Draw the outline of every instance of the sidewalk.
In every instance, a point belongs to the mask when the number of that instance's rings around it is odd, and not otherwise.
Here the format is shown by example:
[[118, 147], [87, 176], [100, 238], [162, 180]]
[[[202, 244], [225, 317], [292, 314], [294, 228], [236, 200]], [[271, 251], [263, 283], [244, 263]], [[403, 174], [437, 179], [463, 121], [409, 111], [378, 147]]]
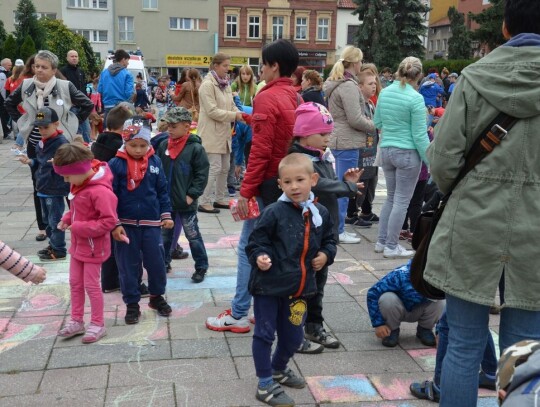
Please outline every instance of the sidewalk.
[[[119, 293], [105, 294], [105, 313], [108, 335], [96, 344], [82, 345], [79, 337], [66, 340], [56, 337], [56, 332], [69, 316], [68, 260], [46, 264], [47, 282], [38, 286], [27, 285], [6, 272], [0, 272], [0, 366], [0, 405], [19, 406], [150, 406], [177, 407], [261, 406], [254, 396], [257, 381], [251, 356], [251, 334], [235, 334], [210, 331], [203, 325], [207, 316], [216, 316], [230, 306], [236, 283], [236, 248], [242, 223], [235, 223], [227, 210], [218, 215], [200, 214], [199, 219], [210, 261], [209, 275], [202, 284], [193, 284], [189, 278], [194, 270], [191, 258], [173, 261], [173, 271], [168, 277], [167, 298], [174, 310], [170, 318], [160, 317], [146, 306], [146, 298], [141, 301], [143, 315], [139, 324], [126, 326], [124, 322], [125, 307]], [[415, 325], [403, 324], [400, 345], [393, 349], [383, 347], [375, 336], [367, 313], [366, 292], [373, 282], [404, 261], [387, 260], [372, 251], [378, 228], [358, 229], [363, 238], [360, 244], [339, 246], [335, 263], [331, 268], [325, 295], [324, 315], [329, 329], [334, 332], [343, 345], [337, 350], [326, 350], [320, 355], [296, 355], [290, 366], [306, 378], [308, 386], [302, 390], [286, 389], [299, 406], [378, 406], [391, 407], [436, 406], [432, 403], [414, 400], [407, 389], [411, 381], [423, 381], [432, 377], [435, 349], [424, 347], [415, 337]], [[0, 238], [33, 261], [39, 261], [35, 253], [47, 244], [35, 242], [36, 228], [29, 168], [14, 160], [9, 150], [12, 142], [7, 141], [0, 145]], [[493, 392], [482, 391], [479, 406], [497, 406]], [[376, 204], [378, 213], [384, 197], [384, 185], [380, 183]], [[498, 318], [492, 317], [493, 330], [497, 331]], [[186, 239], [182, 237], [182, 246], [188, 250]]]

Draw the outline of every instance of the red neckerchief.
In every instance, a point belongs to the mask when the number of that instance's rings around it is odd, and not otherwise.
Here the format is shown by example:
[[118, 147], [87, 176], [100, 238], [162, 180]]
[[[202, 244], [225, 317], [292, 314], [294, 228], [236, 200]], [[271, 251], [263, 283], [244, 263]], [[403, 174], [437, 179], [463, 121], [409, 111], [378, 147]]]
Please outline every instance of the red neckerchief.
[[136, 160], [127, 154], [125, 150], [121, 149], [117, 152], [116, 156], [125, 159], [127, 163], [127, 187], [128, 191], [133, 191], [139, 186], [145, 175], [148, 167], [148, 161], [151, 156], [154, 155], [154, 149], [150, 146], [148, 151], [145, 156], [138, 160]]
[[48, 141], [53, 139], [62, 134], [63, 134], [63, 131], [59, 129], [58, 129], [53, 135], [47, 138], [43, 138], [42, 136], [41, 140], [43, 143], [43, 145]]
[[186, 135], [176, 139], [169, 137], [168, 142], [168, 147], [169, 156], [170, 156], [172, 160], [174, 160], [180, 155], [184, 148], [189, 138], [189, 133], [186, 134]]
[[97, 160], [98, 159], [93, 159], [91, 163], [91, 169], [93, 170], [93, 174], [86, 178], [82, 184], [78, 186], [72, 184], [70, 188], [70, 192], [74, 195], [75, 195], [80, 191], [86, 187], [93, 177], [97, 172], [98, 171], [101, 164], [101, 161]]

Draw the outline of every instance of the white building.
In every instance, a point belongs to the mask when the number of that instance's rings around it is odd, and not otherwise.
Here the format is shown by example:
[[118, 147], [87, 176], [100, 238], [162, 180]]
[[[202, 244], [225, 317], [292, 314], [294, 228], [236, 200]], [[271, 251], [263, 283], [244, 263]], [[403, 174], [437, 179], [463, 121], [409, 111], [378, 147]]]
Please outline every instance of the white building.
[[340, 55], [344, 47], [348, 45], [357, 45], [355, 38], [359, 27], [362, 22], [359, 19], [358, 15], [353, 15], [352, 13], [357, 7], [353, 1], [354, 0], [338, 0], [336, 30], [336, 60], [340, 58]]

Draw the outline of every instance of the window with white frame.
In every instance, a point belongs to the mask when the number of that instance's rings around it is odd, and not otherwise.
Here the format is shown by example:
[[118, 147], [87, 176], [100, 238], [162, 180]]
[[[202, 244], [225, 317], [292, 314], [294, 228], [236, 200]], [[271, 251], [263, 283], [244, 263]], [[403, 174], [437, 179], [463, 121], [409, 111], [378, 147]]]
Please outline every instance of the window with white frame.
[[170, 17], [169, 22], [170, 20], [169, 28], [172, 30], [177, 30], [198, 31], [204, 31], [208, 30], [208, 19], [188, 18], [174, 17]]
[[143, 0], [143, 9], [158, 9], [158, 0]]
[[436, 40], [436, 51], [440, 51], [441, 49], [441, 42], [438, 38], [438, 40]]
[[74, 32], [81, 35], [88, 41], [92, 43], [100, 43], [107, 42], [108, 40], [108, 32], [105, 30], [101, 30], [79, 29], [75, 29]]
[[429, 46], [428, 51], [431, 51], [429, 52], [433, 51], [433, 45], [434, 41], [432, 40], [429, 41]]
[[283, 38], [284, 28], [284, 17], [282, 16], [274, 16], [272, 19], [272, 40], [275, 41], [275, 40]]
[[107, 9], [108, 4], [108, 0], [68, 0], [68, 4], [67, 2], [68, 7], [79, 8]]
[[359, 25], [348, 25], [347, 28], [347, 45], [355, 45], [356, 41], [357, 33], [358, 33]]
[[229, 14], [230, 15], [226, 15], [226, 37], [237, 37], [238, 35], [238, 16]]
[[307, 38], [307, 17], [298, 17], [297, 16], [296, 21], [295, 39], [300, 40], [306, 40]]
[[443, 39], [443, 50], [446, 51], [447, 49], [447, 39]]
[[260, 38], [260, 16], [249, 16], [248, 33], [248, 38]]
[[134, 35], [134, 17], [128, 16], [119, 16], [118, 21], [119, 41], [128, 42], [132, 42], [135, 40]]
[[320, 18], [318, 19], [317, 38], [319, 40], [329, 40], [329, 18]]
[[57, 18], [57, 14], [56, 13], [48, 12], [39, 12], [35, 14], [38, 19], [42, 18], [46, 18], [54, 20]]

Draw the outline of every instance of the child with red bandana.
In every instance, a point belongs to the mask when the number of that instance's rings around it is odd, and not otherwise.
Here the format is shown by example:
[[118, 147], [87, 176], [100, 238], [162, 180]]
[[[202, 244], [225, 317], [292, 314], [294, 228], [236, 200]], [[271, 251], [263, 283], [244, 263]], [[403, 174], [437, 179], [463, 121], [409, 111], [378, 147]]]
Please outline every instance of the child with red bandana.
[[113, 183], [113, 190], [118, 199], [117, 213], [119, 221], [112, 234], [117, 243], [114, 248], [119, 271], [120, 283], [123, 299], [127, 306], [125, 318], [126, 324], [134, 324], [139, 322], [140, 310], [139, 303], [141, 296], [139, 282], [139, 271], [142, 263], [147, 271], [150, 296], [149, 307], [156, 310], [160, 316], [168, 316], [173, 311], [164, 298], [166, 283], [166, 276], [163, 245], [161, 237], [161, 228], [171, 229], [175, 226], [171, 218], [171, 208], [166, 178], [161, 161], [155, 154], [150, 142], [151, 131], [141, 123], [127, 120], [122, 133], [124, 144], [109, 163], [110, 168], [114, 176]]
[[[100, 271], [102, 263], [109, 257], [111, 249], [110, 231], [115, 227], [117, 218], [116, 211], [117, 199], [112, 190], [112, 174], [106, 163], [94, 159], [93, 154], [80, 143], [63, 144], [56, 152], [53, 161], [54, 172], [71, 184], [69, 196], [70, 210], [66, 212], [57, 226], [61, 231], [71, 230], [70, 265], [71, 318], [58, 333], [59, 337], [69, 338], [83, 333], [82, 343], [93, 343], [105, 336], [103, 296], [100, 285]], [[85, 330], [84, 315], [85, 291], [89, 298], [91, 307], [91, 322]]]
[[[162, 120], [168, 124], [168, 142], [163, 141], [159, 145], [157, 153], [163, 163], [164, 170], [167, 175], [174, 218], [176, 222], [181, 222], [185, 235], [189, 242], [191, 253], [195, 263], [195, 271], [191, 278], [194, 283], [199, 283], [203, 281], [208, 268], [208, 258], [202, 237], [198, 227], [197, 208], [197, 200], [203, 193], [208, 181], [209, 169], [209, 160], [198, 136], [190, 133], [192, 113], [183, 107], [175, 107], [168, 110]], [[163, 230], [163, 236], [166, 264], [169, 265], [171, 261], [170, 248], [178, 243], [174, 241], [173, 230]]]

